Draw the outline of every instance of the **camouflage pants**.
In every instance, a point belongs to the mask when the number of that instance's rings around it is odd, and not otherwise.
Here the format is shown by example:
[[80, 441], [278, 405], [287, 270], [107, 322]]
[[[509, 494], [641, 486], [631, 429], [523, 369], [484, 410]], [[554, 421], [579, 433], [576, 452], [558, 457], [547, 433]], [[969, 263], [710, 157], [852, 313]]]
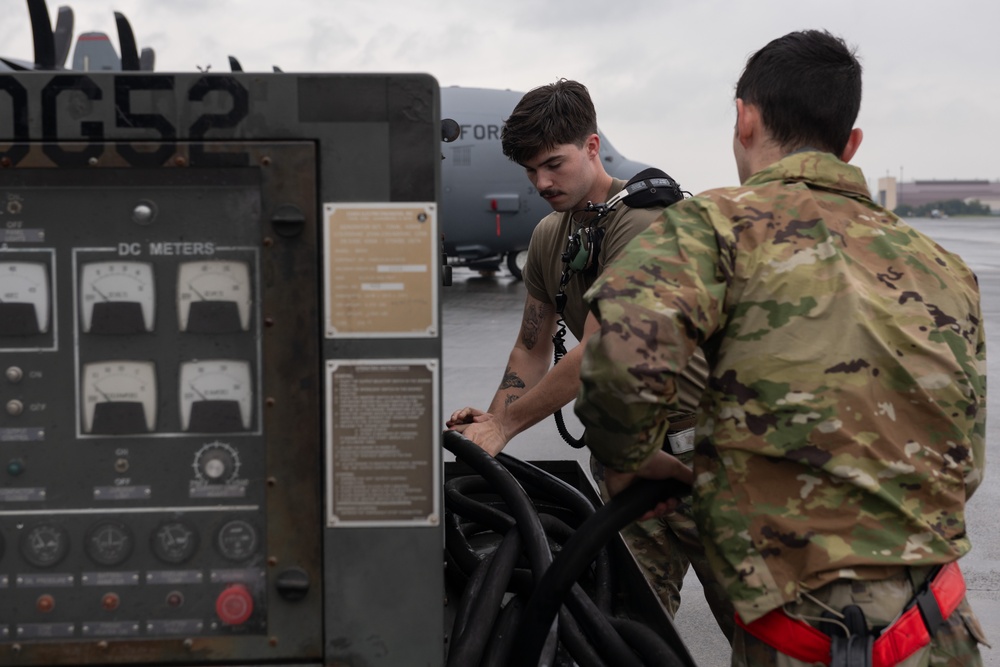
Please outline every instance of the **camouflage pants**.
[[[909, 576], [902, 574], [894, 578], [877, 581], [837, 581], [813, 592], [812, 597], [837, 611], [854, 603], [863, 610], [869, 627], [886, 626], [894, 620], [913, 596], [913, 588]], [[965, 598], [960, 605], [937, 631], [929, 645], [919, 650], [897, 667], [979, 667], [983, 665], [978, 648], [979, 643], [987, 645], [981, 627]], [[732, 667], [810, 667], [814, 664], [793, 659], [779, 652], [740, 628], [736, 628], [733, 644]], [[806, 620], [821, 616], [825, 607], [806, 597], [800, 602], [784, 606], [790, 616], [799, 616]]]
[[[630, 552], [642, 569], [648, 582], [672, 618], [676, 615], [680, 605], [680, 591], [689, 565], [693, 568], [703, 586], [705, 598], [722, 632], [731, 643], [735, 628], [733, 608], [710, 568], [691, 513], [691, 496], [683, 498], [676, 511], [664, 517], [634, 522], [621, 531], [621, 535]], [[603, 501], [607, 502], [610, 498], [604, 483], [604, 467], [591, 456], [591, 470]]]

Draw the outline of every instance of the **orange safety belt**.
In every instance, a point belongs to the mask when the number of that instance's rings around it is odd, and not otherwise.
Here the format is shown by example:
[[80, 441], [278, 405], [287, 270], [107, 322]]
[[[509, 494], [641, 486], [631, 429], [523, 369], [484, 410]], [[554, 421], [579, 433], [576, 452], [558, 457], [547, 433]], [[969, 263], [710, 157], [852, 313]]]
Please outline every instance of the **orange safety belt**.
[[[929, 643], [938, 626], [953, 613], [965, 596], [966, 584], [956, 561], [942, 567], [926, 589], [915, 596], [914, 601], [895, 622], [883, 630], [873, 644], [872, 667], [892, 667], [898, 664]], [[784, 654], [797, 660], [830, 665], [831, 639], [827, 634], [803, 621], [792, 618], [780, 607], [748, 624], [735, 614], [736, 623], [747, 632]]]

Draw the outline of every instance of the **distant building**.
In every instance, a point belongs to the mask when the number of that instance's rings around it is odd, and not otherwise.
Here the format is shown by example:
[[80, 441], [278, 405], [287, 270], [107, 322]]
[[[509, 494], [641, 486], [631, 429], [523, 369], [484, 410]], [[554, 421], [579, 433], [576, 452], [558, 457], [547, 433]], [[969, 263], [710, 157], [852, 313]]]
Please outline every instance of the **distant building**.
[[992, 182], [985, 180], [920, 180], [899, 183], [895, 177], [888, 176], [878, 179], [877, 202], [891, 210], [901, 205], [916, 207], [935, 202], [951, 200], [961, 200], [967, 202], [977, 200], [984, 205], [988, 205], [994, 214], [1000, 214], [1000, 181]]

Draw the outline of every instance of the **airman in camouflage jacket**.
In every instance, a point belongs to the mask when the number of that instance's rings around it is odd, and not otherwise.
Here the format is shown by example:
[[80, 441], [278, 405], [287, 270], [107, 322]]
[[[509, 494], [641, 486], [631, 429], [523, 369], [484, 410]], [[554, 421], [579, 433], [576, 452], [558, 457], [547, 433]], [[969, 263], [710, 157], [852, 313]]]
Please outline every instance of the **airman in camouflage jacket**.
[[695, 516], [712, 565], [745, 622], [836, 579], [882, 579], [904, 568], [952, 562], [969, 550], [963, 506], [983, 477], [986, 414], [985, 339], [976, 277], [964, 263], [872, 201], [861, 172], [827, 153], [808, 150], [792, 154], [753, 175], [741, 187], [712, 190], [678, 203], [628, 245], [586, 294], [602, 325], [587, 347], [576, 411], [587, 427], [587, 444], [602, 463], [621, 472], [633, 470], [662, 445], [667, 405], [676, 393], [676, 379], [698, 346], [703, 347], [712, 372], [700, 405], [695, 460]]

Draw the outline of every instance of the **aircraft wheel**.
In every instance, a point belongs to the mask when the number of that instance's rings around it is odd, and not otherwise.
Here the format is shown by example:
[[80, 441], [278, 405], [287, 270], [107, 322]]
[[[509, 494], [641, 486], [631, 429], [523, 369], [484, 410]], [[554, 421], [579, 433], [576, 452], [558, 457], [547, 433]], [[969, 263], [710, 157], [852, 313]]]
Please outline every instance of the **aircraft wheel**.
[[516, 280], [523, 280], [523, 269], [526, 263], [528, 254], [526, 250], [508, 252], [506, 256], [506, 263], [509, 270]]

